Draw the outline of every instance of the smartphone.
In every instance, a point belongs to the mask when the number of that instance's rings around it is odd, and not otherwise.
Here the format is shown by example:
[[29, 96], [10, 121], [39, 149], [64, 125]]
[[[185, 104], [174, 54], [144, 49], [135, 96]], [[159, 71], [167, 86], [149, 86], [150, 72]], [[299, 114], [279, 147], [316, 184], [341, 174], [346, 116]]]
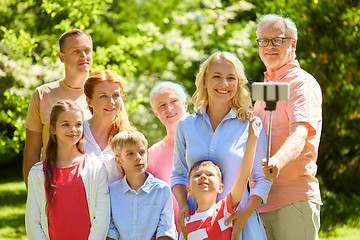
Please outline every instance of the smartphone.
[[254, 82], [252, 85], [252, 99], [255, 100], [272, 101], [285, 100], [289, 99], [289, 87], [288, 83], [274, 82]]

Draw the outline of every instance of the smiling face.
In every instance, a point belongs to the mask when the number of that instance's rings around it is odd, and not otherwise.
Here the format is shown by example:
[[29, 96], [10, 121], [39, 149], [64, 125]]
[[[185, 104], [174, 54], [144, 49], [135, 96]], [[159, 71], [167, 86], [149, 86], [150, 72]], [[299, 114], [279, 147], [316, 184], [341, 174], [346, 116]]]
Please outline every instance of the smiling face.
[[137, 143], [126, 143], [121, 150], [121, 151], [120, 155], [115, 158], [118, 165], [124, 169], [126, 175], [144, 173], [147, 167], [147, 145], [141, 142]]
[[210, 193], [215, 195], [216, 196], [223, 191], [224, 186], [221, 182], [221, 177], [219, 173], [220, 170], [215, 167], [215, 165], [206, 163], [202, 163], [202, 164], [198, 166], [193, 168], [189, 174], [189, 181], [188, 190], [189, 194], [193, 194], [196, 199], [198, 194]]
[[204, 85], [207, 91], [209, 103], [209, 105], [216, 103], [220, 103], [230, 108], [229, 104], [231, 99], [235, 96], [237, 90], [238, 84], [238, 78], [234, 66], [230, 62], [223, 59], [219, 59], [211, 64], [207, 73], [206, 73]]
[[116, 116], [120, 110], [122, 106], [121, 91], [120, 85], [117, 83], [106, 81], [99, 83], [95, 85], [93, 93], [91, 99], [87, 97], [88, 105], [92, 107], [93, 116], [96, 117], [101, 117], [101, 118], [113, 120]]
[[185, 115], [186, 111], [187, 103], [184, 103], [180, 97], [175, 90], [168, 88], [161, 88], [156, 94], [153, 98], [152, 102], [154, 107], [153, 111], [162, 123], [166, 126], [176, 125], [179, 119]]
[[58, 54], [60, 59], [65, 65], [65, 69], [66, 73], [71, 74], [79, 74], [88, 73], [91, 67], [93, 62], [92, 57], [92, 41], [87, 35], [83, 34], [78, 35], [74, 34], [67, 37], [64, 44], [62, 51]]
[[65, 111], [61, 113], [60, 113], [56, 122], [55, 127], [51, 126], [51, 132], [56, 135], [57, 144], [60, 146], [69, 145], [69, 146], [74, 145], [80, 140], [83, 134], [83, 124], [82, 126], [83, 118], [82, 113], [80, 112]]
[[[270, 73], [275, 71], [293, 60], [294, 53], [296, 48], [296, 39], [283, 39], [283, 45], [279, 46], [274, 46], [270, 41], [267, 47], [259, 47], [259, 55], [261, 59]], [[270, 22], [265, 24], [258, 32], [258, 39], [270, 39], [278, 37], [289, 37], [285, 35], [286, 31], [286, 25], [282, 20], [277, 22]]]

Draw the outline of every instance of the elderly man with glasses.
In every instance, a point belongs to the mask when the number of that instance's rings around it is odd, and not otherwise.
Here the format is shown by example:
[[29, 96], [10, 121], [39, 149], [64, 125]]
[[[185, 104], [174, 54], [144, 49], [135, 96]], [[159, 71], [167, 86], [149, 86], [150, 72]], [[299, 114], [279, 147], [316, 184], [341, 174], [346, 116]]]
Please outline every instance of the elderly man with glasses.
[[[261, 17], [257, 29], [257, 40], [259, 47], [259, 55], [266, 67], [265, 82], [284, 82], [289, 84], [290, 98], [286, 101], [278, 101], [276, 109], [273, 113], [271, 144], [271, 152], [268, 164], [264, 158], [262, 163], [265, 176], [274, 180], [267, 202], [258, 208], [269, 240], [295, 240], [318, 239], [318, 233], [320, 225], [320, 209], [321, 201], [318, 181], [315, 176], [317, 171], [316, 163], [321, 132], [322, 122], [322, 95], [320, 87], [315, 78], [301, 68], [296, 58], [295, 52], [297, 41], [297, 29], [295, 24], [291, 19], [273, 14], [268, 14]], [[255, 114], [261, 118], [265, 129], [268, 129], [270, 111], [265, 111], [266, 103], [262, 101], [257, 101], [254, 108]]]

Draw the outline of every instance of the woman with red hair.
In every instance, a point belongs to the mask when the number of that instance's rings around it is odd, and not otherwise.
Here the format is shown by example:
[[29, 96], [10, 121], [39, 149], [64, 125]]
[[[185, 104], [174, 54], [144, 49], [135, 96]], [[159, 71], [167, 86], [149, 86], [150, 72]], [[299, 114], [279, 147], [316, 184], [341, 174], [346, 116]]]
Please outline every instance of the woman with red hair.
[[109, 184], [123, 177], [123, 172], [117, 165], [115, 162], [115, 156], [109, 145], [109, 143], [113, 137], [119, 132], [130, 128], [130, 126], [122, 98], [123, 94], [123, 81], [122, 77], [112, 70], [108, 70], [94, 71], [85, 82], [84, 89], [90, 111], [93, 115], [91, 119], [84, 121], [84, 132], [86, 140], [84, 151], [97, 156], [101, 159], [105, 166], [107, 171]]

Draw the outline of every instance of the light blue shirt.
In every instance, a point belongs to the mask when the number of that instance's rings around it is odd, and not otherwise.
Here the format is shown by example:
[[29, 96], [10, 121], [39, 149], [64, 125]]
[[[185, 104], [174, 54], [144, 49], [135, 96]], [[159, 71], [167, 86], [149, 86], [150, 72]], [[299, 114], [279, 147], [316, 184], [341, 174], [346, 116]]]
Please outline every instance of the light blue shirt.
[[163, 236], [167, 236], [173, 239], [177, 239], [177, 234], [174, 219], [174, 213], [172, 203], [171, 192], [168, 184], [154, 177], [150, 173], [146, 173], [148, 176], [144, 184], [137, 192], [131, 189], [126, 181], [126, 177], [110, 185], [111, 220], [108, 235], [108, 237], [115, 239], [128, 240], [135, 239], [139, 240], [150, 239], [156, 231], [156, 238]]
[[[238, 174], [246, 147], [249, 123], [240, 121], [236, 116], [236, 112], [232, 109], [224, 118], [214, 132], [212, 128], [209, 117], [203, 108], [198, 112], [185, 117], [179, 120], [176, 131], [173, 164], [173, 169], [170, 182], [172, 187], [177, 184], [188, 185], [188, 172], [194, 163], [201, 160], [210, 160], [216, 163], [221, 169], [223, 176], [224, 191], [218, 195], [218, 200], [224, 199], [231, 189]], [[238, 208], [243, 209], [246, 205], [250, 196], [255, 195], [259, 196], [265, 204], [272, 184], [272, 180], [266, 178], [262, 171], [261, 160], [266, 157], [266, 147], [267, 141], [265, 131], [261, 125], [261, 131], [258, 139], [252, 173], [254, 184], [249, 193], [246, 190]], [[250, 239], [264, 239], [263, 228], [259, 217], [256, 211], [255, 211], [243, 228], [242, 234], [239, 238]], [[196, 202], [192, 195], [190, 195], [188, 201], [191, 211], [196, 209]], [[254, 232], [261, 232], [261, 236], [252, 236]], [[261, 121], [258, 117], [256, 121]], [[259, 228], [259, 230], [254, 229]]]

